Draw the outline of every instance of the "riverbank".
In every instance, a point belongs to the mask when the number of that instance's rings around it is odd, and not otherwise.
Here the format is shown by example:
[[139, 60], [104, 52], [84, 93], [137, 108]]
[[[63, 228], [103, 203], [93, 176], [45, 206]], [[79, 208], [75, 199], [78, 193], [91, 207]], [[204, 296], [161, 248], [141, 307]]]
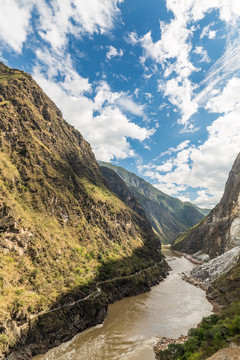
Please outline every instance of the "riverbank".
[[[239, 338], [240, 328], [239, 322], [240, 316], [239, 289], [239, 267], [240, 247], [236, 247], [213, 259], [182, 274], [182, 279], [195, 286], [205, 290], [208, 301], [213, 304], [214, 315], [207, 318], [203, 319], [196, 329], [192, 329], [189, 334], [190, 335], [186, 342], [181, 338], [177, 340], [163, 339], [156, 347], [157, 359], [165, 359], [166, 355], [170, 359], [197, 359], [206, 359], [213, 355], [210, 359], [222, 359], [224, 355], [227, 359], [231, 359], [232, 350], [230, 346], [237, 347], [235, 352], [239, 354], [240, 337]], [[218, 350], [223, 348], [227, 348], [214, 355]]]
[[128, 297], [109, 306], [108, 310], [108, 314], [104, 321], [103, 325], [91, 328], [75, 336], [72, 340], [53, 349], [44, 355], [39, 355], [33, 360], [64, 360], [70, 358], [74, 360], [118, 360], [123, 357], [126, 360], [155, 360], [155, 355], [153, 351], [153, 346], [160, 336], [178, 338], [182, 333], [186, 335], [189, 328], [196, 326], [200, 321], [202, 317], [210, 314], [212, 309], [211, 304], [206, 300], [205, 293], [201, 290], [183, 281], [180, 276], [181, 272], [193, 268], [194, 265], [186, 259], [176, 257], [170, 250], [167, 255], [169, 259], [169, 264], [173, 270], [169, 274], [165, 280], [158, 285], [152, 287], [150, 292], [146, 292], [138, 296]]
[[27, 360], [31, 359], [33, 355], [44, 353], [53, 347], [59, 346], [60, 344], [69, 340], [78, 333], [90, 327], [102, 323], [107, 314], [108, 305], [125, 297], [132, 296], [149, 291], [153, 285], [157, 284], [165, 278], [170, 268], [164, 259], [163, 261], [136, 273], [128, 276], [110, 279], [106, 281], [99, 282], [92, 286], [90, 293], [84, 296], [82, 291], [77, 294], [70, 294], [65, 298], [63, 303], [58, 305], [47, 311], [36, 314], [21, 323], [13, 322], [9, 324], [17, 333], [20, 339], [19, 342], [10, 349], [10, 353], [7, 357], [8, 360]]

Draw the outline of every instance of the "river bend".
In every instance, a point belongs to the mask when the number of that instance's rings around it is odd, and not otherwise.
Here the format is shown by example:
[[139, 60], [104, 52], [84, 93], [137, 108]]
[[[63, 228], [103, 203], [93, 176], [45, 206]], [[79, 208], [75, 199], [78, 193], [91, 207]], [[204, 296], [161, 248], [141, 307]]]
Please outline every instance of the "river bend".
[[209, 315], [212, 310], [212, 306], [207, 300], [204, 291], [182, 280], [179, 274], [184, 271], [192, 269], [194, 266], [191, 262], [183, 257], [179, 257], [174, 253], [167, 249], [167, 258], [172, 270], [166, 280], [158, 285], [154, 286], [151, 291], [134, 297], [126, 298], [109, 306], [108, 315], [103, 324], [86, 330], [76, 336], [71, 340], [49, 351], [47, 354], [35, 356], [33, 360], [117, 360], [121, 359], [128, 360], [154, 360], [155, 356], [153, 350], [153, 345], [160, 335], [172, 338], [177, 338], [181, 335], [186, 335], [189, 329], [196, 326], [201, 320], [203, 316]]

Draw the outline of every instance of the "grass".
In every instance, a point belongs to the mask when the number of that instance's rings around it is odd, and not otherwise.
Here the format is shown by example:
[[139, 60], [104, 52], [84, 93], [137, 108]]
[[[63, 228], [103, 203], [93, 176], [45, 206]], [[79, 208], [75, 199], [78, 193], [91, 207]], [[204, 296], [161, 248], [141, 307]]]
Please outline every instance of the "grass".
[[[152, 231], [145, 229], [142, 220], [105, 186], [104, 182], [89, 146], [73, 128], [63, 120], [57, 108], [32, 80], [29, 76], [0, 67], [0, 75], [2, 80], [3, 94], [7, 93], [10, 98], [1, 101], [10, 101], [9, 106], [1, 106], [0, 155], [0, 205], [1, 227], [0, 270], [0, 324], [12, 319], [22, 321], [32, 314], [49, 309], [61, 299], [82, 289], [87, 292], [97, 281], [125, 275], [130, 275], [160, 260], [161, 256], [156, 250], [154, 243], [155, 236]], [[15, 341], [9, 329], [9, 342]], [[2, 343], [4, 347], [4, 337]]]
[[182, 234], [174, 241], [173, 246], [179, 243], [189, 236], [193, 230], [197, 228], [199, 226], [204, 222], [206, 218], [203, 218], [200, 222], [187, 230], [187, 231]]

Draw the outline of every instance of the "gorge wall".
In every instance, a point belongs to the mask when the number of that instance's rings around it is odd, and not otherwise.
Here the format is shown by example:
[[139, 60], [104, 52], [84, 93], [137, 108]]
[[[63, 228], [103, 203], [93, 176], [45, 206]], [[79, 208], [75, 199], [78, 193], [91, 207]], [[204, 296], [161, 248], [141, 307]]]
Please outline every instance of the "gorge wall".
[[79, 331], [102, 320], [106, 314], [106, 307], [108, 303], [128, 295], [148, 290], [151, 284], [159, 282], [168, 271], [168, 267], [161, 253], [161, 244], [144, 215], [130, 207], [111, 191], [100, 171], [89, 144], [84, 140], [80, 133], [64, 120], [60, 111], [35, 82], [30, 75], [19, 70], [11, 69], [0, 62], [0, 259], [0, 358], [12, 352], [11, 359], [15, 358], [24, 359], [68, 339]]

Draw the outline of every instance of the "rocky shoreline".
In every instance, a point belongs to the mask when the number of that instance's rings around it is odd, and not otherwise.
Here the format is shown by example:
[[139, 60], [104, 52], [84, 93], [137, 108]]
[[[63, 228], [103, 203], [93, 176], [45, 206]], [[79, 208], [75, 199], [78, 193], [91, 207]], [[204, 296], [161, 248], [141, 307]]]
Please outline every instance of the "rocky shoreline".
[[154, 352], [156, 355], [156, 359], [159, 360], [161, 359], [160, 355], [157, 355], [162, 351], [167, 350], [169, 345], [172, 344], [183, 344], [187, 341], [189, 337], [188, 336], [180, 335], [178, 339], [173, 339], [165, 337], [161, 337], [158, 341], [154, 346], [153, 348]]
[[[217, 289], [214, 288], [214, 281], [220, 276], [226, 273], [232, 269], [239, 259], [240, 255], [240, 247], [235, 247], [227, 252], [209, 261], [204, 263], [195, 259], [191, 256], [187, 254], [179, 252], [174, 250], [177, 254], [183, 256], [193, 263], [197, 265], [191, 271], [183, 272], [180, 277], [185, 281], [195, 286], [200, 288], [206, 292], [206, 297], [209, 302], [213, 305], [213, 313], [219, 313], [224, 307], [221, 301], [221, 294], [218, 293]], [[173, 339], [162, 337], [154, 346], [154, 351], [156, 355], [156, 360], [161, 360], [161, 351], [167, 350], [170, 344], [182, 344], [188, 340], [188, 336], [181, 335], [178, 339]], [[219, 358], [213, 357], [214, 360]]]
[[151, 268], [146, 269], [139, 273], [121, 278], [106, 281], [101, 284], [101, 291], [96, 290], [83, 299], [77, 300], [76, 295], [72, 294], [65, 298], [65, 303], [55, 309], [37, 315], [31, 319], [19, 320], [13, 320], [6, 325], [9, 331], [19, 339], [15, 345], [9, 348], [4, 359], [11, 360], [30, 360], [35, 355], [45, 353], [50, 349], [59, 345], [69, 340], [78, 333], [92, 326], [102, 323], [107, 314], [108, 305], [125, 297], [137, 295], [145, 292], [150, 291], [151, 287], [162, 281], [168, 273], [169, 267], [164, 259], [161, 263], [155, 265]]

